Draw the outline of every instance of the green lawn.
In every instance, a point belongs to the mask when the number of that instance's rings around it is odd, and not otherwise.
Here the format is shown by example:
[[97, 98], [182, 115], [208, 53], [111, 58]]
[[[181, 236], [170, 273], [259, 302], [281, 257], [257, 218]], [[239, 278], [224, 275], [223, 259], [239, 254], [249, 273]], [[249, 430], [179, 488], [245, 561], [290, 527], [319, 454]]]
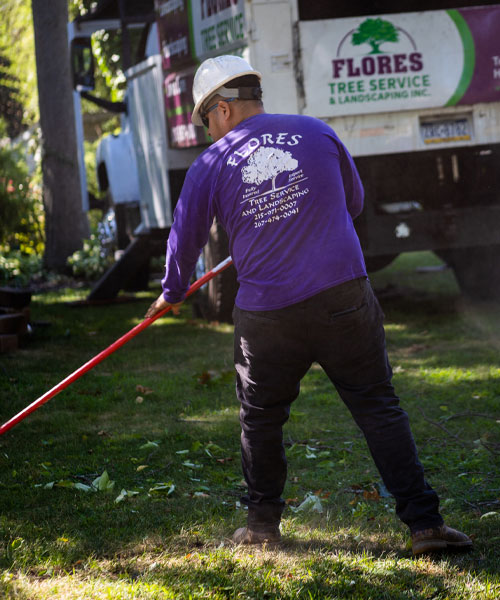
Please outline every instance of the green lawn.
[[[440, 264], [429, 252], [403, 256], [371, 278], [383, 306], [395, 385], [409, 414], [428, 478], [441, 495], [443, 513], [448, 523], [469, 533], [476, 543], [473, 552], [413, 559], [406, 529], [394, 515], [394, 502], [385, 492], [360, 434], [320, 367], [309, 370], [285, 430], [290, 474], [285, 493], [288, 505], [282, 526], [285, 542], [280, 548], [234, 547], [229, 540], [233, 530], [245, 523], [245, 512], [239, 501], [243, 486], [239, 462], [239, 426], [232, 371], [232, 327], [192, 319], [189, 305], [178, 318], [162, 318], [0, 439], [0, 594], [1, 598], [36, 599], [298, 598], [303, 599], [497, 599], [500, 595], [500, 434], [500, 366], [499, 362], [500, 306], [466, 304], [460, 297], [451, 272], [434, 268]], [[75, 307], [67, 303], [85, 297], [86, 289], [36, 295], [32, 303], [33, 337], [17, 352], [0, 356], [0, 410], [3, 423], [139, 322], [159, 289], [152, 285], [149, 293], [138, 294], [138, 302], [96, 307]]]

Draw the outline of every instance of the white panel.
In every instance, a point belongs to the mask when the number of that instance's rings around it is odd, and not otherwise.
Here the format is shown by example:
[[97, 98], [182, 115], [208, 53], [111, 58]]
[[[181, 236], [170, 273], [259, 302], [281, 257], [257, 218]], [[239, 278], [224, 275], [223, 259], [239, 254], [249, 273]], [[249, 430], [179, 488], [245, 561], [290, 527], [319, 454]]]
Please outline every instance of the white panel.
[[253, 67], [262, 73], [263, 98], [266, 111], [272, 113], [298, 113], [297, 87], [295, 77], [293, 42], [292, 8], [289, 1], [274, 1], [265, 3], [255, 2], [251, 3], [251, 9], [249, 45], [249, 59]]
[[134, 140], [138, 167], [142, 221], [147, 228], [163, 228], [171, 226], [171, 202], [168, 178], [166, 125], [162, 89], [162, 80], [161, 57], [157, 55], [147, 59], [126, 72], [128, 87], [127, 94], [130, 122]]

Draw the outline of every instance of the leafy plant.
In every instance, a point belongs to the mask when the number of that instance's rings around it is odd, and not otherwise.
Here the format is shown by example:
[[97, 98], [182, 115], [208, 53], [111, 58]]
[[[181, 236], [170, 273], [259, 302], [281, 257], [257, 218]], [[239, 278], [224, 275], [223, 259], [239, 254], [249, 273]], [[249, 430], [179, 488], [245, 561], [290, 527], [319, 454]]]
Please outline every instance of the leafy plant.
[[18, 285], [26, 285], [34, 274], [40, 270], [44, 243], [44, 214], [41, 193], [37, 174], [29, 175], [25, 150], [20, 144], [13, 145], [6, 136], [6, 125], [0, 118], [0, 282]]
[[22, 149], [19, 145], [12, 145], [6, 135], [6, 127], [4, 122], [0, 119], [0, 244], [8, 244], [14, 247], [18, 247], [27, 253], [40, 252], [43, 247], [43, 213], [40, 190], [28, 173], [28, 169]]
[[42, 269], [42, 259], [41, 255], [35, 254], [25, 254], [18, 250], [10, 250], [4, 246], [0, 246], [0, 282], [2, 285], [7, 284], [17, 286], [27, 286], [32, 278]]
[[72, 274], [77, 277], [81, 277], [90, 280], [98, 279], [112, 263], [112, 257], [104, 251], [97, 233], [92, 233], [89, 239], [84, 240], [82, 249], [75, 252], [68, 259], [68, 264], [72, 269]]

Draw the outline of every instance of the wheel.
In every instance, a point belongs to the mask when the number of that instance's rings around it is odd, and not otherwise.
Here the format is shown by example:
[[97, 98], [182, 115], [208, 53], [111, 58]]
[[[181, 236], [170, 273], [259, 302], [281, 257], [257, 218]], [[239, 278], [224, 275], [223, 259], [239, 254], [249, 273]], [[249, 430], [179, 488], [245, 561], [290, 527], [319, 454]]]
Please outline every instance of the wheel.
[[458, 284], [463, 295], [473, 300], [479, 300], [496, 301], [500, 300], [500, 268], [499, 264], [500, 254], [500, 245], [494, 246], [437, 250], [436, 254], [448, 264], [453, 270]]
[[[193, 311], [195, 316], [204, 318], [208, 320], [232, 323], [232, 312], [238, 287], [234, 268], [228, 268], [216, 276], [198, 291], [193, 297]], [[209, 240], [202, 253], [197, 268], [197, 278], [224, 260], [229, 254], [227, 235], [220, 224], [214, 221], [210, 231]]]

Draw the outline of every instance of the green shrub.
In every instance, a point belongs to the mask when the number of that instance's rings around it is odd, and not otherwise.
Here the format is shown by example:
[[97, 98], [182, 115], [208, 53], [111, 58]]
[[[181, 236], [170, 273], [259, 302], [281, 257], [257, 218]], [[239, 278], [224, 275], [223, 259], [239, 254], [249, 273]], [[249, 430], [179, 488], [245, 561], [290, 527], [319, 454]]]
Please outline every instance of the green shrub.
[[27, 286], [30, 282], [34, 275], [40, 272], [42, 267], [42, 256], [34, 253], [30, 254], [26, 254], [18, 250], [8, 250], [4, 247], [0, 246], [0, 284], [4, 285], [6, 284], [14, 286]]
[[84, 240], [83, 249], [74, 252], [72, 256], [68, 258], [68, 263], [72, 270], [72, 274], [76, 277], [81, 277], [88, 280], [94, 280], [100, 277], [112, 263], [112, 258], [102, 247], [100, 239], [96, 233], [92, 233], [90, 239]]
[[44, 247], [44, 215], [41, 191], [37, 176], [30, 176], [23, 148], [19, 145], [12, 145], [6, 134], [6, 126], [0, 118], [0, 282], [18, 285], [26, 285], [33, 274], [39, 271]]

